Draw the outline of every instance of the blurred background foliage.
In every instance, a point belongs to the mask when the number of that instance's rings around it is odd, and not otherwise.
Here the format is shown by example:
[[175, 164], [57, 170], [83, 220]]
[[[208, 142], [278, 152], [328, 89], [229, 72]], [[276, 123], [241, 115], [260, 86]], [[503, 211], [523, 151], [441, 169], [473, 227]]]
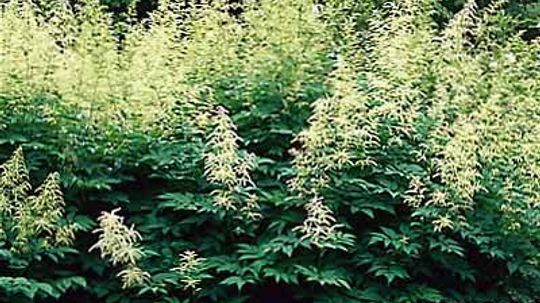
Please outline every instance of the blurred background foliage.
[[[540, 13], [540, 2], [533, 0], [511, 0], [505, 9], [508, 14], [519, 20], [521, 29], [526, 31], [526, 35], [527, 39], [531, 39], [540, 35], [540, 25], [538, 24]], [[158, 4], [157, 0], [139, 0], [135, 2], [128, 0], [102, 0], [101, 3], [107, 7], [110, 12], [118, 13], [125, 12], [130, 5], [136, 4], [138, 15], [143, 17], [153, 10], [157, 8]], [[376, 0], [370, 0], [368, 1], [357, 1], [348, 8], [352, 11], [356, 11], [361, 17], [358, 21], [362, 26], [373, 8], [379, 8], [388, 1]], [[442, 0], [437, 2], [441, 9], [442, 19], [446, 20], [454, 13], [460, 10], [466, 2], [466, 0]], [[477, 2], [480, 8], [490, 3], [490, 0], [482, 0]], [[331, 2], [336, 0], [320, 0], [317, 2], [323, 4], [326, 2]], [[230, 3], [241, 3], [243, 0], [229, 0]], [[192, 1], [186, 1], [186, 4]]]

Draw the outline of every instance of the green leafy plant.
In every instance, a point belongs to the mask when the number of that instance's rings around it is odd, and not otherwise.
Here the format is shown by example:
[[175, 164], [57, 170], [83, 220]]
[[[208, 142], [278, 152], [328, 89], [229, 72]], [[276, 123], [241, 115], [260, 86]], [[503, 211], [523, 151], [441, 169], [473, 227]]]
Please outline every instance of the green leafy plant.
[[75, 276], [61, 278], [40, 280], [40, 275], [27, 276], [25, 272], [33, 270], [36, 266], [36, 262], [51, 262], [56, 263], [67, 254], [76, 252], [71, 248], [78, 226], [74, 223], [69, 223], [64, 216], [64, 202], [59, 185], [59, 177], [57, 173], [50, 174], [32, 196], [29, 177], [22, 150], [20, 147], [7, 162], [0, 166], [0, 207], [0, 261], [3, 265], [0, 275], [0, 289], [9, 295], [22, 296], [28, 299], [53, 297], [58, 298], [72, 287], [86, 287], [86, 282], [84, 278]]
[[[74, 3], [9, 0], [0, 5], [0, 157], [6, 160], [17, 146], [25, 148], [26, 163], [20, 151], [2, 167], [1, 188], [0, 300], [12, 302], [188, 302], [438, 302], [534, 302], [540, 293], [538, 256], [539, 128], [539, 43], [518, 31], [525, 25], [505, 12], [515, 12], [517, 4], [498, 1], [448, 3], [426, 0], [408, 0], [391, 2], [283, 0], [241, 1], [162, 1], [141, 20], [135, 4], [114, 15], [95, 0]], [[29, 180], [45, 180], [41, 187], [31, 186]], [[73, 228], [81, 229], [73, 242]], [[47, 177], [48, 170], [60, 172]]]

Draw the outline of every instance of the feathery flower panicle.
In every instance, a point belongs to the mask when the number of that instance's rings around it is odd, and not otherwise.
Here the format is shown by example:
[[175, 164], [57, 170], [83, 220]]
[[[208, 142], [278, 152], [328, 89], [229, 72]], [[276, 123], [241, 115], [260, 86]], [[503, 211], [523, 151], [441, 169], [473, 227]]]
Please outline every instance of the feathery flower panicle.
[[[228, 209], [236, 209], [239, 202], [238, 192], [254, 186], [250, 173], [256, 163], [253, 155], [241, 153], [238, 143], [242, 140], [236, 133], [236, 128], [226, 109], [220, 106], [214, 112], [213, 122], [213, 127], [207, 137], [206, 146], [207, 150], [204, 155], [205, 163], [205, 175], [208, 181], [221, 187], [213, 192], [216, 205], [224, 207]], [[247, 207], [244, 204], [241, 208]]]
[[241, 215], [251, 221], [256, 221], [261, 219], [262, 215], [260, 211], [260, 208], [257, 195], [253, 194], [249, 194], [248, 198], [246, 200], [245, 205], [240, 208], [240, 211]]
[[370, 149], [377, 147], [379, 143], [377, 133], [378, 121], [377, 116], [368, 105], [368, 96], [360, 92], [356, 84], [356, 75], [354, 70], [345, 62], [339, 59], [337, 67], [331, 76], [330, 85], [334, 88], [333, 96], [316, 100], [313, 105], [313, 115], [308, 119], [309, 127], [299, 134], [295, 140], [301, 144], [301, 150], [292, 152], [294, 156], [293, 163], [296, 173], [295, 177], [289, 181], [289, 186], [302, 196], [313, 197], [305, 206], [307, 213], [307, 217], [302, 226], [295, 228], [303, 233], [305, 238], [309, 238], [312, 243], [319, 247], [323, 247], [331, 241], [335, 240], [341, 225], [336, 223], [331, 211], [323, 202], [320, 191], [329, 186], [330, 174], [353, 167], [362, 167], [374, 164], [369, 155]]
[[502, 10], [509, 2], [509, 0], [492, 0], [487, 7], [483, 9], [480, 16], [476, 26], [476, 35], [477, 39], [485, 41], [489, 43], [491, 39], [489, 37], [490, 33], [498, 27], [491, 26], [491, 22], [494, 16], [497, 16], [497, 13], [502, 11]]
[[424, 113], [433, 123], [427, 134], [427, 144], [423, 152], [423, 158], [428, 160], [430, 164], [434, 169], [433, 177], [440, 178], [443, 188], [429, 188], [429, 199], [425, 202], [425, 206], [445, 209], [451, 213], [444, 216], [440, 216], [432, 220], [436, 231], [441, 231], [445, 228], [454, 228], [458, 223], [452, 221], [454, 216], [449, 214], [458, 214], [474, 208], [474, 195], [482, 189], [481, 171], [483, 163], [478, 156], [482, 139], [481, 131], [482, 125], [478, 120], [478, 111], [481, 106], [483, 84], [486, 80], [482, 70], [482, 58], [468, 52], [470, 35], [475, 35], [478, 21], [476, 3], [470, 0], [465, 6], [462, 11], [456, 14], [444, 31], [438, 36], [434, 36], [431, 54], [432, 58], [431, 70], [437, 75], [433, 93], [432, 104]]
[[14, 214], [15, 210], [19, 208], [27, 198], [30, 190], [31, 190], [31, 186], [29, 182], [29, 177], [25, 162], [22, 148], [18, 148], [10, 159], [0, 166], [0, 207], [1, 205], [0, 211], [5, 215], [9, 216]]
[[454, 227], [454, 222], [450, 217], [449, 215], [441, 215], [443, 216], [439, 216], [434, 220], [432, 222], [434, 229], [435, 232], [440, 232], [446, 229], [448, 229], [452, 230]]
[[238, 150], [238, 143], [240, 139], [236, 133], [236, 127], [229, 116], [227, 110], [222, 107], [218, 107], [215, 111], [214, 120], [214, 127], [210, 133], [207, 140], [207, 144], [209, 151], [206, 155], [205, 168], [205, 173], [208, 180], [213, 183], [222, 184], [228, 187], [234, 187], [238, 183], [237, 172], [237, 167], [241, 162]]
[[98, 218], [99, 224], [99, 228], [93, 231], [96, 233], [100, 233], [98, 242], [93, 245], [89, 250], [99, 249], [103, 259], [109, 257], [114, 265], [119, 264], [135, 264], [144, 256], [144, 252], [138, 247], [138, 242], [143, 239], [135, 229], [133, 224], [130, 228], [124, 224], [124, 218], [116, 214], [122, 209], [118, 208], [110, 212], [102, 212], [101, 216]]
[[125, 268], [117, 274], [122, 280], [124, 289], [135, 286], [145, 285], [150, 279], [150, 274], [140, 269], [137, 264], [145, 255], [143, 251], [139, 246], [139, 241], [143, 239], [135, 229], [133, 224], [130, 228], [124, 224], [125, 218], [116, 214], [122, 209], [118, 208], [108, 212], [103, 212], [98, 219], [99, 223], [99, 228], [93, 231], [96, 233], [100, 233], [98, 241], [89, 250], [100, 249], [101, 258], [106, 258], [110, 259], [113, 265], [120, 265]]
[[79, 225], [72, 223], [74, 224], [68, 224], [60, 226], [56, 231], [54, 242], [57, 245], [67, 246], [72, 245], [75, 238], [75, 232], [79, 229]]
[[14, 96], [19, 104], [13, 104], [18, 110], [22, 106], [32, 106], [29, 102], [32, 96], [50, 92], [53, 87], [54, 82], [51, 76], [58, 58], [57, 47], [53, 38], [44, 26], [44, 21], [38, 11], [38, 7], [30, 1], [10, 1], [3, 3], [0, 12], [0, 66], [0, 95]]
[[116, 40], [113, 34], [111, 16], [106, 13], [97, 0], [86, 0], [81, 3], [75, 16], [78, 22], [75, 30], [72, 34], [72, 42], [68, 48], [64, 49], [60, 60], [62, 65], [55, 74], [56, 89], [63, 98], [64, 104], [77, 110], [93, 121], [103, 121], [104, 116], [111, 118], [112, 113], [106, 104], [115, 105], [122, 99], [117, 89], [119, 85], [118, 55], [116, 49]]
[[181, 62], [185, 45], [181, 38], [179, 19], [183, 16], [177, 1], [159, 1], [158, 8], [151, 13], [147, 22], [138, 23], [128, 28], [125, 45], [120, 57], [121, 65], [123, 70], [122, 77], [124, 77], [126, 102], [139, 105], [141, 111], [136, 114], [141, 117], [143, 125], [152, 125], [159, 121], [169, 122], [167, 117], [174, 109], [175, 103], [184, 97], [178, 98], [193, 91], [184, 83], [186, 71], [183, 62]]
[[171, 269], [173, 271], [179, 273], [180, 277], [180, 282], [184, 285], [184, 289], [188, 289], [196, 291], [200, 290], [199, 285], [202, 281], [205, 276], [204, 272], [205, 268], [205, 264], [206, 259], [202, 258], [194, 251], [187, 250], [179, 255], [180, 261], [179, 266]]
[[234, 194], [234, 193], [229, 190], [223, 189], [215, 189], [217, 190], [212, 191], [211, 195], [212, 195], [214, 202], [215, 205], [223, 208], [227, 210], [236, 210], [237, 208], [236, 204], [238, 203], [237, 198]]
[[446, 208], [450, 208], [451, 202], [448, 201], [448, 195], [445, 191], [435, 190], [430, 196], [431, 199], [426, 203], [426, 206], [433, 205], [439, 207]]
[[307, 212], [307, 216], [302, 225], [294, 228], [294, 230], [298, 230], [303, 234], [302, 239], [309, 239], [311, 243], [319, 247], [324, 247], [325, 243], [333, 239], [337, 235], [338, 229], [343, 225], [336, 224], [336, 220], [333, 215], [331, 210], [323, 202], [323, 197], [314, 196], [305, 206]]
[[129, 288], [135, 287], [148, 284], [150, 281], [151, 275], [147, 272], [132, 264], [128, 264], [126, 268], [121, 271], [116, 275], [120, 278], [122, 282], [122, 286], [124, 289]]

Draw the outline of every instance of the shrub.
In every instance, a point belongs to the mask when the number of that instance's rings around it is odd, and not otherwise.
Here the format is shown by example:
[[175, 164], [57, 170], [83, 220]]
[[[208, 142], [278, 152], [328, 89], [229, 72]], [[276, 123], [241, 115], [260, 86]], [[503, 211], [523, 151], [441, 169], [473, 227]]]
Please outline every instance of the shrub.
[[[132, 8], [114, 18], [95, 0], [86, 0], [71, 7], [66, 2], [43, 4], [12, 0], [0, 6], [0, 152], [6, 157], [18, 145], [26, 150], [29, 174], [40, 181], [45, 171], [60, 171], [46, 180], [37, 198], [28, 198], [28, 218], [48, 218], [42, 228], [42, 220], [18, 220], [16, 212], [2, 212], [2, 231], [24, 240], [20, 246], [34, 257], [44, 253], [31, 251], [52, 235], [72, 235], [63, 226], [76, 226], [80, 230], [71, 250], [64, 241], [50, 253], [59, 263], [44, 263], [29, 272], [8, 269], [20, 260], [8, 250], [18, 246], [8, 242], [0, 261], [12, 265], [0, 268], [0, 298], [11, 301], [152, 302], [404, 302], [534, 302], [540, 291], [538, 257], [538, 158], [539, 40], [526, 41], [513, 27], [501, 27], [515, 21], [500, 11], [510, 5], [499, 0], [480, 8], [471, 0], [446, 23], [436, 2], [424, 0], [408, 0], [381, 6], [375, 1], [360, 5], [353, 1], [261, 0], [241, 4], [224, 1], [178, 3], [164, 0], [145, 20], [137, 21]], [[22, 162], [19, 151], [1, 179], [3, 205], [16, 205], [27, 197], [5, 193], [29, 189], [27, 173], [20, 173]], [[58, 195], [60, 182], [65, 193], [66, 207]]]
[[1, 172], [0, 177], [0, 261], [3, 269], [0, 278], [0, 290], [9, 297], [17, 298], [22, 295], [30, 299], [52, 297], [58, 299], [70, 288], [87, 286], [83, 277], [71, 275], [61, 275], [57, 274], [53, 277], [47, 276], [43, 269], [45, 264], [56, 266], [68, 254], [76, 252], [71, 247], [76, 230], [80, 227], [75, 223], [71, 223], [64, 217], [64, 201], [59, 186], [59, 177], [57, 173], [50, 174], [32, 196], [28, 173], [22, 151], [18, 149], [11, 158], [0, 167]]

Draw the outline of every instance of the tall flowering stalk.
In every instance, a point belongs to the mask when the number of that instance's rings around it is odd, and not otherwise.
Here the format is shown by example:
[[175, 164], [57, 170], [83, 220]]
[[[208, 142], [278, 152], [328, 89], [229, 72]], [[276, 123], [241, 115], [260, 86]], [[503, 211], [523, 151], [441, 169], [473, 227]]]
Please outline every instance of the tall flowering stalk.
[[205, 270], [205, 259], [200, 257], [195, 251], [190, 250], [186, 250], [179, 255], [179, 266], [171, 269], [172, 271], [177, 272], [180, 276], [180, 282], [184, 285], [184, 289], [188, 289], [196, 291], [200, 290], [199, 285], [203, 279], [207, 276], [204, 272]]
[[205, 160], [205, 174], [208, 181], [220, 187], [213, 192], [216, 205], [229, 209], [243, 208], [252, 206], [254, 200], [250, 200], [252, 205], [245, 205], [239, 200], [240, 194], [250, 187], [255, 186], [250, 175], [250, 171], [254, 168], [255, 162], [253, 155], [241, 152], [238, 145], [241, 139], [236, 133], [236, 127], [225, 108], [218, 106], [214, 112], [213, 118], [213, 128], [209, 133], [206, 143], [207, 150], [204, 156]]
[[336, 224], [330, 208], [323, 204], [323, 200], [320, 192], [331, 186], [330, 181], [331, 174], [353, 167], [364, 167], [374, 164], [373, 159], [369, 156], [370, 149], [378, 146], [377, 127], [378, 122], [374, 113], [368, 106], [368, 96], [360, 92], [356, 84], [355, 70], [343, 61], [339, 61], [336, 69], [331, 76], [330, 84], [334, 90], [331, 96], [317, 100], [313, 105], [313, 114], [308, 120], [309, 126], [294, 139], [301, 144], [300, 150], [293, 150], [294, 158], [293, 163], [297, 174], [289, 183], [290, 187], [304, 197], [310, 200], [306, 205], [307, 217], [303, 225], [297, 228], [313, 243], [318, 246], [335, 238], [338, 229], [342, 225]]

